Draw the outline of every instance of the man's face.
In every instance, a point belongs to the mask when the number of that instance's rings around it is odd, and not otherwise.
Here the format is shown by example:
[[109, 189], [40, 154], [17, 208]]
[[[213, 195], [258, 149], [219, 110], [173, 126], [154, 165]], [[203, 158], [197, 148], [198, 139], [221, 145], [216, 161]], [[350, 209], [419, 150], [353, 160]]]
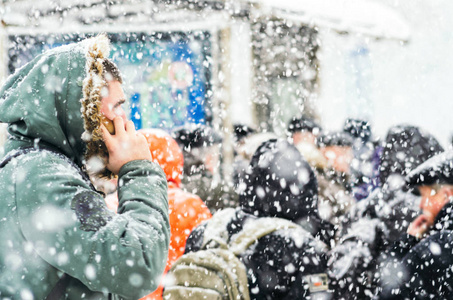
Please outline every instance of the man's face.
[[120, 82], [115, 80], [108, 82], [108, 89], [104, 90], [102, 95], [103, 97], [101, 101], [101, 112], [107, 119], [112, 120], [118, 116], [122, 118], [125, 124], [127, 120], [125, 111], [122, 107], [122, 104], [125, 103], [125, 96]]
[[450, 199], [451, 196], [453, 196], [453, 187], [449, 186], [441, 185], [435, 188], [432, 186], [418, 186], [421, 196], [420, 208], [422, 209], [424, 215], [427, 217], [431, 226], [433, 224], [436, 217], [441, 210]]
[[192, 154], [193, 154], [198, 158], [200, 158], [203, 162], [204, 168], [212, 174], [216, 173], [215, 169], [219, 167], [220, 149], [220, 145], [218, 144], [214, 144], [214, 145], [197, 148], [193, 148], [192, 150]]
[[327, 146], [329, 147], [324, 147], [320, 149], [323, 154], [330, 164], [336, 171], [344, 173], [348, 173], [349, 171], [351, 162], [353, 158], [353, 153], [351, 147], [339, 146]]
[[292, 136], [293, 140], [293, 143], [296, 145], [301, 142], [309, 143], [314, 145], [316, 141], [316, 136], [312, 133], [308, 131], [304, 130], [303, 131], [299, 131], [295, 132]]

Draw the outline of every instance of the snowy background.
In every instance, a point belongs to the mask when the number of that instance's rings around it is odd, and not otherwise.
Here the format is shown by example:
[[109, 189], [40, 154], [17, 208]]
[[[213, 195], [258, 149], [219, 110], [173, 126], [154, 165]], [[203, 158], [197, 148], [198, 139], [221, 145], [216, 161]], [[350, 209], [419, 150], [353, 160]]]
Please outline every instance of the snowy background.
[[[453, 2], [449, 0], [381, 0], [375, 2], [387, 5], [396, 11], [407, 23], [411, 31], [411, 36], [408, 44], [395, 40], [375, 39], [354, 34], [341, 35], [331, 30], [320, 28], [318, 57], [320, 63], [318, 97], [315, 104], [324, 127], [331, 130], [340, 130], [346, 117], [357, 117], [370, 119], [375, 136], [385, 136], [387, 129], [393, 125], [403, 123], [418, 125], [436, 136], [446, 148], [449, 144], [453, 133], [450, 114], [453, 110], [453, 102], [451, 98], [453, 86], [453, 61], [451, 53], [453, 49], [453, 19]], [[231, 99], [229, 114], [232, 121], [241, 121], [245, 123], [253, 123], [250, 102], [252, 85], [251, 78], [252, 73], [251, 66], [247, 67], [247, 61], [251, 61], [251, 53], [245, 51], [250, 45], [250, 40], [244, 32], [251, 29], [238, 21], [231, 25], [232, 44], [230, 51], [235, 59], [230, 62], [231, 74]], [[213, 27], [217, 26], [220, 20], [213, 21]], [[0, 141], [5, 131], [0, 130]], [[2, 74], [7, 66], [2, 65]], [[28, 1], [16, 1], [23, 4]], [[14, 12], [9, 11], [5, 17]]]
[[[453, 110], [453, 18], [453, 1], [445, 0], [383, 0], [382, 2], [393, 8], [408, 22], [412, 33], [410, 42], [406, 44], [388, 40], [370, 40], [350, 35], [341, 35], [328, 31], [321, 31], [320, 64], [320, 93], [317, 105], [324, 126], [329, 129], [339, 129], [347, 116], [362, 116], [371, 118], [374, 132], [382, 137], [391, 125], [404, 122], [420, 126], [437, 137], [444, 146], [448, 146], [453, 130], [452, 114]], [[367, 82], [363, 84], [362, 97], [371, 100], [368, 102], [361, 100], [354, 88], [357, 75], [354, 72], [356, 64], [362, 67], [362, 75]], [[368, 55], [353, 55], [363, 48], [368, 48]]]

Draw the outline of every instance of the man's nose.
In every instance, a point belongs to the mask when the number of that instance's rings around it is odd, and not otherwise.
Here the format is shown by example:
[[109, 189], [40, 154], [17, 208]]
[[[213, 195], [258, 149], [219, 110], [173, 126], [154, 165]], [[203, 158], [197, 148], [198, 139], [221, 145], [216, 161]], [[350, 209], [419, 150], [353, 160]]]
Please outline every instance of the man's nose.
[[425, 198], [425, 197], [421, 199], [420, 203], [419, 207], [420, 205], [420, 209], [424, 209], [426, 207], [428, 203], [428, 198]]
[[125, 124], [128, 120], [125, 112], [124, 109], [122, 109], [118, 111], [117, 112], [116, 116], [121, 117], [123, 120]]

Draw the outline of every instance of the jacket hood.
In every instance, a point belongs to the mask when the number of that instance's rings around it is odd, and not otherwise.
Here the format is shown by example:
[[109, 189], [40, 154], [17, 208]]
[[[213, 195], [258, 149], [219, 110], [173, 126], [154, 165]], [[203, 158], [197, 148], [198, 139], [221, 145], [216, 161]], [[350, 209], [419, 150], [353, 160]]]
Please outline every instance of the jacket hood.
[[449, 150], [434, 156], [420, 165], [412, 171], [406, 176], [406, 183], [411, 187], [415, 187], [423, 185], [429, 185], [442, 184], [453, 185], [453, 150]]
[[404, 177], [412, 170], [426, 160], [435, 155], [440, 153], [444, 150], [437, 140], [431, 135], [414, 126], [408, 125], [398, 125], [389, 129], [385, 142], [380, 162], [379, 175], [381, 184], [385, 184], [390, 175], [394, 174]]
[[248, 213], [261, 217], [277, 217], [287, 219], [292, 221], [296, 221], [305, 216], [318, 216], [317, 203], [317, 180], [313, 171], [309, 165], [304, 159], [295, 146], [284, 140], [271, 140], [264, 143], [257, 149], [245, 174], [243, 188], [240, 192], [239, 202], [242, 208]]
[[147, 140], [153, 161], [157, 163], [163, 170], [166, 175], [167, 183], [174, 183], [178, 187], [180, 187], [183, 173], [184, 158], [183, 153], [178, 144], [168, 133], [160, 129], [151, 128], [153, 129], [141, 129], [139, 132], [144, 135]]
[[[105, 166], [108, 157], [108, 153], [102, 139], [102, 134], [99, 127], [101, 118], [100, 111], [103, 90], [107, 85], [103, 75], [103, 62], [108, 56], [110, 50], [108, 37], [101, 35], [81, 42], [52, 49], [36, 57], [9, 77], [0, 92], [0, 122], [8, 123], [8, 140], [5, 145], [5, 153], [20, 147], [38, 147], [49, 148], [62, 153], [70, 158], [80, 166], [85, 166], [90, 173], [104, 169], [106, 175], [110, 175]], [[99, 158], [103, 166], [95, 170], [87, 163], [94, 157]]]

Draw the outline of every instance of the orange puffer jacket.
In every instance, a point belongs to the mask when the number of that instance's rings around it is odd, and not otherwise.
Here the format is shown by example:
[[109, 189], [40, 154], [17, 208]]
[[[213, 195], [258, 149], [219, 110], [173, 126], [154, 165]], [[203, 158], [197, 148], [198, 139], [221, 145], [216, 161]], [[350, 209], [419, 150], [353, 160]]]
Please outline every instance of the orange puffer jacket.
[[[167, 175], [168, 189], [169, 213], [171, 232], [170, 244], [167, 262], [164, 274], [170, 269], [172, 265], [184, 252], [187, 238], [194, 228], [202, 222], [213, 217], [201, 198], [196, 195], [183, 191], [180, 187], [184, 160], [182, 152], [177, 143], [168, 133], [158, 129], [145, 129], [140, 131], [147, 139], [153, 160], [159, 164]], [[162, 299], [163, 285], [162, 283], [165, 278], [164, 276], [157, 290], [140, 300], [155, 300]]]

